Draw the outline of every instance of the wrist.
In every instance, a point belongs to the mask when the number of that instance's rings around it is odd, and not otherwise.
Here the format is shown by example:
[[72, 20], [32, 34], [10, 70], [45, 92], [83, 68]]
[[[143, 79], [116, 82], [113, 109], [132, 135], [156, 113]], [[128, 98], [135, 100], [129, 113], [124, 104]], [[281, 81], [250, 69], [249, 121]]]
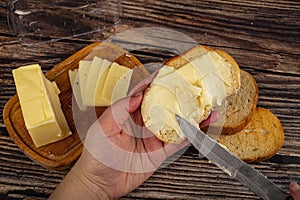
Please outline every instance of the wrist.
[[48, 200], [58, 200], [62, 199], [67, 200], [83, 200], [87, 199], [92, 200], [107, 200], [111, 199], [109, 195], [102, 189], [102, 187], [93, 182], [80, 165], [80, 163], [76, 163], [74, 166], [62, 181], [51, 195]]

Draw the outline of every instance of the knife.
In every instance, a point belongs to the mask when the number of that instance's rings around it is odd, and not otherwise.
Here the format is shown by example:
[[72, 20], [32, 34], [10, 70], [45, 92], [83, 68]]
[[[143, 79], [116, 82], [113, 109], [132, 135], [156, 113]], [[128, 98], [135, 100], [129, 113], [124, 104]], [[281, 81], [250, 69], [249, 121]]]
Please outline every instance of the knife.
[[220, 168], [231, 177], [237, 180], [252, 191], [261, 198], [265, 200], [292, 200], [292, 197], [287, 193], [281, 189], [259, 172], [242, 160], [235, 156], [215, 140], [210, 137], [198, 128], [189, 123], [189, 122], [176, 114], [176, 118], [178, 122], [180, 127], [184, 133], [187, 138], [199, 152], [214, 164]]

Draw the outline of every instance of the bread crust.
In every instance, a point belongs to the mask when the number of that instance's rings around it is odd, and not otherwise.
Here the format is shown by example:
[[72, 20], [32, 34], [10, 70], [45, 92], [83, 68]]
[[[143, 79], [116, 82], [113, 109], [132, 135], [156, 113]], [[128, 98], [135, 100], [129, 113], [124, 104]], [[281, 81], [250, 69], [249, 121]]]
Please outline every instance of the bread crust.
[[211, 48], [204, 46], [196, 46], [192, 48], [180, 55], [175, 56], [166, 61], [165, 64], [166, 66], [170, 66], [174, 68], [175, 69], [177, 69], [185, 65], [197, 57], [201, 56], [208, 52], [208, 51], [212, 50]]

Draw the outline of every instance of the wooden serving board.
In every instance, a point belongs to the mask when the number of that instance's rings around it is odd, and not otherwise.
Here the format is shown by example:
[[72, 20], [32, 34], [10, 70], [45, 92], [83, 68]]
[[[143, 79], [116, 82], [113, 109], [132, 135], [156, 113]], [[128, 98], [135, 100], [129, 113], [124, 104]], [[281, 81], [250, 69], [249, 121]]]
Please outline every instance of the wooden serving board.
[[[58, 142], [36, 148], [25, 126], [17, 94], [12, 97], [6, 104], [3, 113], [4, 121], [7, 129], [11, 137], [19, 147], [29, 158], [46, 168], [53, 169], [62, 169], [70, 167], [75, 162], [82, 152], [83, 146], [82, 140], [77, 131], [81, 131], [81, 134], [85, 134], [86, 130], [94, 121], [96, 117], [88, 118], [86, 112], [82, 112], [79, 110], [75, 101], [72, 97], [72, 91], [68, 75], [68, 71], [79, 67], [79, 60], [92, 60], [95, 55], [109, 60], [130, 68], [134, 68], [134, 71], [131, 86], [132, 87], [148, 74], [148, 72], [137, 58], [131, 55], [125, 50], [111, 43], [93, 43], [79, 51], [57, 65], [45, 74], [48, 79], [56, 82], [61, 92], [59, 96], [60, 98], [62, 108], [72, 133], [72, 135]], [[78, 125], [75, 126], [74, 119], [79, 117], [81, 123], [84, 124], [85, 129], [78, 130]], [[98, 118], [105, 110], [105, 107], [99, 108], [88, 108], [91, 110], [95, 110]]]

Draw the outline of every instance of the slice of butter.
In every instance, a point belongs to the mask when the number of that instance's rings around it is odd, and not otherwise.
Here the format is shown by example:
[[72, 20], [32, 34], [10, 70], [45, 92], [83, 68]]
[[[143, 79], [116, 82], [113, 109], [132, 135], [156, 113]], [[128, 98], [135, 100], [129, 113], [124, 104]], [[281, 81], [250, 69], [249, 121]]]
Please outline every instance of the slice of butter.
[[89, 73], [92, 62], [93, 61], [89, 61], [81, 60], [79, 62], [79, 71], [78, 71], [80, 91], [83, 104], [83, 105], [87, 105], [87, 101], [88, 101], [86, 97], [86, 87]]
[[39, 65], [35, 64], [35, 65], [24, 66], [17, 69], [13, 70], [13, 74], [20, 103], [21, 108], [25, 123], [25, 125], [36, 147], [40, 147], [51, 143], [56, 142], [65, 138], [71, 134], [70, 130], [62, 110], [58, 94], [59, 94], [59, 90], [55, 82], [50, 82], [43, 74]]
[[93, 97], [95, 101], [95, 106], [108, 106], [103, 99], [102, 95], [105, 81], [110, 67], [112, 63], [113, 62], [107, 61], [109, 60], [104, 59], [101, 66], [98, 76], [98, 78], [96, 82], [96, 87], [94, 95], [94, 97]]
[[75, 70], [69, 70], [69, 78], [71, 87], [72, 89], [74, 99], [75, 97], [75, 101], [77, 104], [78, 108], [82, 111], [86, 111], [87, 109], [87, 107], [83, 105], [80, 89], [79, 80], [78, 69], [73, 69]]
[[102, 93], [103, 103], [108, 106], [109, 105], [122, 98], [127, 96], [127, 94], [133, 70], [126, 67], [113, 62], [109, 70], [104, 84]]
[[95, 56], [90, 67], [85, 88], [85, 97], [86, 103], [85, 101], [85, 106], [95, 106], [95, 96], [97, 84], [97, 82], [99, 75], [100, 70], [102, 65], [103, 59], [96, 56]]

